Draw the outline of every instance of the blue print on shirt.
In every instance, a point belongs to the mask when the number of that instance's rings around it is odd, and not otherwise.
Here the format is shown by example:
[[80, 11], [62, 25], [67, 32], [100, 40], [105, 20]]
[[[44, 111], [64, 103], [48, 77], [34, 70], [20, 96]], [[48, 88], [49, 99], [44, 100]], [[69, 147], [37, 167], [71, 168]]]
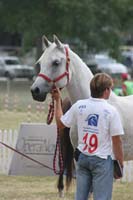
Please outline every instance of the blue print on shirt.
[[88, 121], [88, 125], [93, 126], [97, 126], [99, 117], [99, 115], [95, 114], [91, 114], [87, 117], [86, 121]]

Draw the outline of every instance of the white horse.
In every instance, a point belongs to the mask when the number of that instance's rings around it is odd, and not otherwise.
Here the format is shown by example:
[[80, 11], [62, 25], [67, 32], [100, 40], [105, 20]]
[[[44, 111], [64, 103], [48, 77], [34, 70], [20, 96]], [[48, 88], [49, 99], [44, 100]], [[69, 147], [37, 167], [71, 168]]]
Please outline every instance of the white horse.
[[[52, 43], [48, 41], [46, 37], [43, 37], [43, 44], [45, 49], [44, 52], [38, 61], [40, 65], [40, 72], [38, 76], [33, 84], [31, 88], [32, 95], [35, 100], [40, 101], [45, 101], [47, 95], [51, 90], [54, 83], [57, 87], [62, 88], [66, 87], [72, 103], [73, 103], [79, 99], [84, 99], [90, 97], [90, 82], [93, 76], [90, 70], [82, 60], [66, 45], [62, 44], [58, 38], [54, 35], [54, 42]], [[123, 137], [124, 155], [124, 160], [133, 160], [133, 125], [132, 121], [133, 117], [133, 95], [129, 96], [123, 97], [116, 96], [112, 91], [109, 99], [109, 103], [115, 106], [118, 110], [120, 114], [124, 129], [125, 133]], [[77, 135], [74, 126], [71, 130], [71, 139], [74, 146], [77, 146]]]

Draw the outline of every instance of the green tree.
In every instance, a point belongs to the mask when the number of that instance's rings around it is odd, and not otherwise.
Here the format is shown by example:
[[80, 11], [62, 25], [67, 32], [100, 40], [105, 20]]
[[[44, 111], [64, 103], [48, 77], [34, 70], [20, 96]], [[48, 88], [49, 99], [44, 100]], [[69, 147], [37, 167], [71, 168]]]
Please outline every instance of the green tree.
[[57, 34], [63, 41], [78, 41], [79, 44], [86, 44], [88, 50], [93, 50], [110, 49], [112, 53], [121, 43], [121, 35], [128, 34], [133, 34], [133, 0], [107, 0], [109, 1], [101, 0], [48, 0], [22, 0], [24, 1], [16, 0], [0, 0], [0, 29], [5, 31], [12, 32], [18, 32], [22, 34], [23, 38], [23, 47], [27, 49], [36, 44], [36, 43], [44, 33], [46, 35], [51, 39], [53, 34]]

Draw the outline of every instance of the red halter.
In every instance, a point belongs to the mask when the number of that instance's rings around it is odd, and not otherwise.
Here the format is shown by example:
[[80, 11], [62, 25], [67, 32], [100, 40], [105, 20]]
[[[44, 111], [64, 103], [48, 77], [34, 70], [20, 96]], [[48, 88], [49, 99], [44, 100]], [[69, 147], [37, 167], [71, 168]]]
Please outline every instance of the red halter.
[[49, 77], [42, 73], [39, 73], [38, 76], [43, 78], [44, 79], [49, 82], [53, 82], [54, 83], [58, 81], [64, 77], [67, 76], [67, 82], [69, 82], [69, 66], [70, 60], [68, 52], [68, 48], [66, 47], [65, 46], [66, 60], [66, 71], [62, 74], [58, 76], [58, 77], [53, 80], [49, 78]]

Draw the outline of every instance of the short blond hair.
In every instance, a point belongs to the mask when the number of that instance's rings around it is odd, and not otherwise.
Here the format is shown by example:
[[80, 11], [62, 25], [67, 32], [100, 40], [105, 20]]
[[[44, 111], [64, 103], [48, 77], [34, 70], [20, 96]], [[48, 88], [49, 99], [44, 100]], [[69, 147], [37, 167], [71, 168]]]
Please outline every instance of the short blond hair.
[[92, 79], [90, 83], [91, 96], [95, 98], [98, 98], [102, 96], [104, 91], [107, 89], [110, 89], [113, 85], [113, 81], [111, 77], [112, 76], [107, 75], [109, 74], [103, 73], [97, 73]]

